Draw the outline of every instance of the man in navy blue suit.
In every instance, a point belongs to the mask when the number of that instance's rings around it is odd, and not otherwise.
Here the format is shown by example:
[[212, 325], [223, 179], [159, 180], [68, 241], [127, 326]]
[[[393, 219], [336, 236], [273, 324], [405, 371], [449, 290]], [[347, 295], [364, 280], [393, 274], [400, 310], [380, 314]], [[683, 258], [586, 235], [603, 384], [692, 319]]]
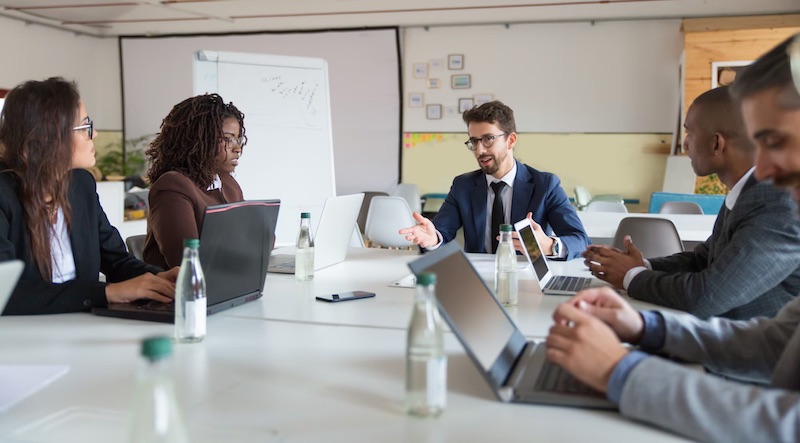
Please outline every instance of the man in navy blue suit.
[[464, 229], [465, 251], [495, 253], [499, 224], [512, 224], [524, 218], [529, 218], [544, 253], [550, 258], [569, 259], [577, 257], [586, 249], [589, 239], [557, 176], [553, 174], [539, 171], [514, 159], [513, 152], [517, 138], [513, 110], [497, 100], [463, 112], [463, 118], [468, 127], [469, 140], [464, 144], [474, 153], [480, 169], [456, 177], [444, 203], [432, 222], [418, 214], [414, 214], [417, 225], [398, 231], [423, 249], [434, 249], [443, 243], [451, 241], [460, 227]]

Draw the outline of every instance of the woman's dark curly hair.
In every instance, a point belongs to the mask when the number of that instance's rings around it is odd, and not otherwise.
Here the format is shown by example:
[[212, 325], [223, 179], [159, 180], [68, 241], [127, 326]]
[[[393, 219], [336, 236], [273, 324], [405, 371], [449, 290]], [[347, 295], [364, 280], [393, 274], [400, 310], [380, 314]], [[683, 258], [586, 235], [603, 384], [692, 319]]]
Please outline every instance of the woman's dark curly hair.
[[236, 118], [242, 131], [237, 136], [244, 138], [246, 144], [244, 116], [232, 103], [225, 104], [224, 100], [218, 94], [206, 94], [187, 99], [176, 105], [164, 119], [161, 125], [161, 131], [151, 143], [146, 153], [150, 161], [148, 176], [150, 183], [154, 183], [160, 176], [169, 171], [178, 171], [192, 180], [198, 187], [205, 189], [212, 183], [217, 172], [217, 157], [220, 151], [220, 142], [223, 137], [222, 123], [226, 118]]

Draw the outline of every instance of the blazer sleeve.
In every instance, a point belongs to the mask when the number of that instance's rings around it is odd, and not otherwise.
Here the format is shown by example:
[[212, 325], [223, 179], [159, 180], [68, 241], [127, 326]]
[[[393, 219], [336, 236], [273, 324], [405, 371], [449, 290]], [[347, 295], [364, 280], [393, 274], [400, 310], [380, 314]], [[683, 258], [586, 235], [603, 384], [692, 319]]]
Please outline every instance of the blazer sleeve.
[[579, 257], [590, 243], [589, 238], [575, 209], [570, 202], [567, 195], [561, 186], [560, 180], [555, 175], [551, 175], [552, 178], [549, 183], [547, 196], [545, 202], [545, 216], [548, 224], [552, 229], [554, 234], [560, 238], [562, 242], [567, 248], [567, 255], [564, 259], [568, 260]]
[[456, 177], [442, 205], [432, 221], [435, 227], [441, 234], [443, 238], [443, 243], [446, 243], [454, 239], [458, 230], [463, 224], [461, 217], [461, 210], [458, 195], [459, 190], [457, 182], [459, 177]]
[[723, 314], [733, 309], [748, 304], [777, 286], [798, 269], [800, 261], [800, 234], [792, 207], [774, 200], [756, 204], [742, 216], [730, 238], [714, 261], [706, 267], [695, 272], [643, 271], [634, 278], [628, 288], [628, 294], [633, 298], [689, 312], [702, 318]]
[[[195, 203], [186, 192], [181, 191], [182, 185], [174, 183], [165, 183], [162, 189], [156, 190], [151, 190], [150, 203], [150, 210], [148, 221], [150, 232], [154, 237], [157, 245], [169, 268], [180, 265], [183, 252], [183, 240], [187, 238], [199, 238], [199, 231], [195, 214]], [[166, 174], [163, 178], [167, 178]]]
[[[25, 270], [2, 314], [9, 315], [47, 314], [85, 311], [93, 307], [101, 307], [107, 304], [105, 292], [106, 283], [99, 281], [98, 272], [102, 270], [111, 282], [120, 281], [149, 272], [161, 272], [159, 268], [152, 267], [137, 260], [128, 254], [117, 230], [110, 225], [99, 203], [94, 180], [87, 171], [79, 171], [74, 174], [71, 192], [75, 211], [86, 211], [80, 214], [74, 214], [71, 228], [73, 243], [87, 239], [88, 252], [85, 256], [75, 255], [76, 269], [79, 273], [78, 278], [64, 283], [52, 283], [41, 278], [38, 270], [29, 257], [20, 257], [17, 253], [18, 248], [11, 239], [12, 231], [17, 231], [17, 241], [25, 237], [18, 234], [26, 229], [21, 220], [21, 214], [12, 219], [7, 212], [0, 216], [0, 260], [19, 258], [25, 258]], [[92, 236], [92, 230], [97, 233], [99, 237]]]
[[795, 442], [800, 434], [800, 393], [788, 390], [762, 387], [729, 381], [655, 357], [650, 357], [638, 364], [630, 373], [623, 387], [619, 411], [624, 415], [700, 441], [731, 442]]

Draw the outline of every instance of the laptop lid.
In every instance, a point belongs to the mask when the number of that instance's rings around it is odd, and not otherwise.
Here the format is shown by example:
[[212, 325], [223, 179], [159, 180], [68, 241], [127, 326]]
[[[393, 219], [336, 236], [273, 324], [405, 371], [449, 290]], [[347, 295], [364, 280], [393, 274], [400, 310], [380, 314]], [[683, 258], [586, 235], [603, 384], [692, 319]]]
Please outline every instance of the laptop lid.
[[542, 252], [539, 244], [529, 220], [526, 218], [514, 224], [515, 229], [522, 243], [524, 254], [528, 260], [539, 283], [539, 288], [545, 288], [554, 275], [548, 265], [547, 260]]
[[20, 260], [7, 260], [9, 261], [0, 262], [0, 313], [3, 312], [8, 301], [16, 286], [18, 280], [24, 268], [24, 263]]
[[[207, 207], [201, 229], [199, 255], [206, 282], [207, 302], [207, 313], [212, 314], [260, 298], [264, 287], [270, 253], [273, 247], [280, 204], [280, 200], [254, 200]], [[158, 322], [174, 322], [174, 313], [169, 305], [138, 300], [132, 303], [110, 304], [104, 308], [93, 308], [92, 312], [99, 315]]]
[[[314, 270], [322, 269], [344, 261], [353, 236], [356, 230], [358, 215], [360, 211], [364, 195], [363, 193], [343, 196], [335, 196], [327, 198], [321, 211], [314, 236], [315, 249]], [[276, 254], [271, 257], [269, 272], [294, 274], [294, 254]]]
[[526, 340], [463, 252], [457, 242], [450, 242], [408, 264], [414, 275], [424, 272], [434, 272], [437, 276], [437, 286], [436, 293], [441, 313], [464, 347], [467, 353], [500, 399], [504, 399], [501, 390], [508, 379], [514, 365], [526, 345]]
[[322, 210], [314, 238], [315, 248], [315, 271], [344, 261], [352, 238], [353, 232], [357, 225], [357, 221], [364, 196], [363, 192], [350, 195], [327, 197]]
[[264, 286], [270, 254], [274, 244], [275, 232], [281, 200], [254, 200], [207, 207], [201, 231], [199, 257], [206, 281], [209, 313], [218, 312], [221, 304], [227, 308], [239, 303], [229, 304], [238, 299], [252, 299], [260, 297]]

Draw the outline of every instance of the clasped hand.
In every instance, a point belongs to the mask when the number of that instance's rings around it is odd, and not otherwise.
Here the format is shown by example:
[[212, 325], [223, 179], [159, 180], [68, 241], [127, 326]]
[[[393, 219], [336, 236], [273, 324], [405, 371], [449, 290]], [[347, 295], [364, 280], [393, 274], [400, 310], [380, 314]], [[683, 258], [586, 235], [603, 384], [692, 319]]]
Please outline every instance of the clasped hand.
[[630, 269], [640, 266], [644, 266], [644, 260], [640, 251], [635, 247], [630, 236], [625, 236], [624, 241], [625, 251], [621, 250], [605, 245], [589, 245], [582, 255], [585, 259], [584, 263], [587, 265], [594, 276], [607, 282], [618, 288], [623, 289], [623, 283], [625, 275]]

